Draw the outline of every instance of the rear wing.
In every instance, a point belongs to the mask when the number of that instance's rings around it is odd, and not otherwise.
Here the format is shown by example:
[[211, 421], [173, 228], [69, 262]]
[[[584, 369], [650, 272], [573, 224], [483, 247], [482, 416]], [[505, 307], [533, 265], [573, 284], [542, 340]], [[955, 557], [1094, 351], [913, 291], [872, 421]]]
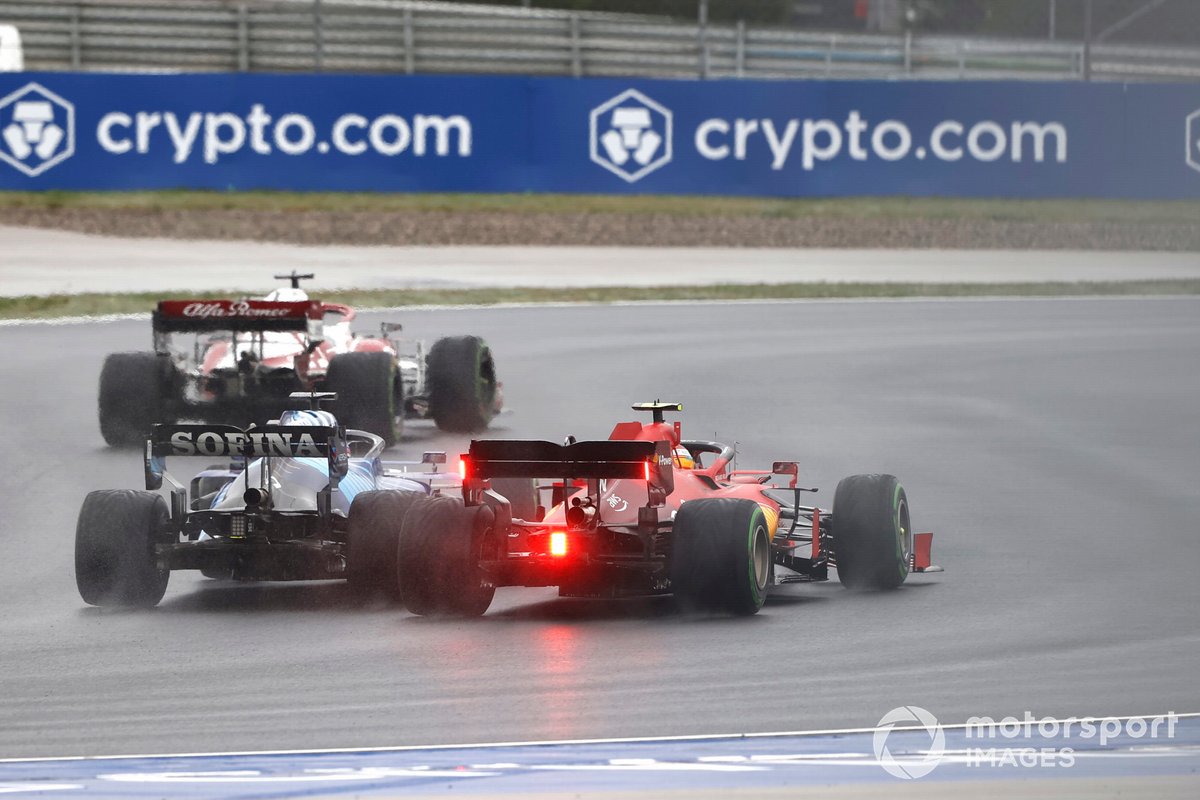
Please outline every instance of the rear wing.
[[348, 468], [349, 449], [343, 434], [336, 426], [317, 426], [263, 425], [242, 429], [228, 425], [193, 424], [171, 425], [156, 424], [146, 444], [145, 471], [147, 489], [161, 488], [167, 456], [238, 457], [248, 458], [273, 457], [302, 458], [325, 458], [328, 462], [331, 485], [336, 486], [337, 479], [345, 475]]
[[306, 331], [314, 338], [320, 338], [323, 320], [323, 308], [321, 302], [308, 300], [289, 302], [257, 300], [168, 300], [159, 302], [152, 316], [153, 331], [157, 334], [183, 332], [250, 331]]
[[565, 480], [602, 480], [629, 479], [647, 482], [652, 505], [660, 505], [674, 488], [670, 442], [600, 440], [561, 445], [535, 440], [473, 440], [461, 466], [465, 495], [477, 494], [483, 487], [483, 482], [492, 478], [557, 478]]

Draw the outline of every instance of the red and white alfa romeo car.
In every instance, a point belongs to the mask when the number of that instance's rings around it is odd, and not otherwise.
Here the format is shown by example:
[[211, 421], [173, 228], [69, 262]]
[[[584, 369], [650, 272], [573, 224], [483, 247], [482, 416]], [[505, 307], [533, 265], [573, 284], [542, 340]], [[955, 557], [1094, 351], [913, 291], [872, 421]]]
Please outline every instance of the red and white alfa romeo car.
[[[425, 342], [394, 338], [401, 325], [384, 322], [378, 335], [361, 335], [350, 330], [356, 314], [350, 306], [311, 299], [299, 284], [313, 275], [294, 273], [275, 277], [291, 282], [260, 299], [178, 299], [161, 301], [153, 314], [153, 351], [114, 353], [105, 359], [100, 379], [98, 411], [101, 433], [110, 445], [142, 445], [154, 424], [190, 420], [245, 425], [279, 416], [293, 391], [328, 391], [338, 393], [336, 414], [346, 427], [369, 431], [392, 443], [400, 437], [404, 417], [430, 417], [444, 430], [464, 432], [484, 430], [503, 404], [491, 350], [478, 335], [441, 338], [426, 352]], [[195, 335], [190, 347], [175, 342], [178, 334]]]

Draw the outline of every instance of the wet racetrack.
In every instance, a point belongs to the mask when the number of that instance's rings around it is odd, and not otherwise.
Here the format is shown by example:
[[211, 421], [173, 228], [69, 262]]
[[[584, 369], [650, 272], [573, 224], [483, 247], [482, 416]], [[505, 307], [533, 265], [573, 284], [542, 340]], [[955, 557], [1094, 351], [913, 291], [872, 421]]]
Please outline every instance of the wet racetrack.
[[[1200, 710], [1194, 668], [1200, 661], [1200, 580], [1200, 299], [1091, 299], [1087, 300], [850, 302], [423, 311], [363, 316], [363, 331], [397, 318], [413, 336], [479, 332], [492, 344], [511, 411], [496, 422], [495, 436], [603, 438], [635, 400], [683, 401], [685, 437], [737, 441], [743, 468], [794, 457], [825, 507], [839, 478], [855, 472], [894, 471], [906, 485], [917, 530], [935, 530], [934, 558], [947, 572], [913, 578], [897, 593], [853, 595], [836, 584], [782, 587], [758, 616], [746, 619], [683, 619], [666, 600], [603, 602], [557, 599], [553, 589], [504, 589], [482, 620], [419, 619], [393, 607], [356, 605], [340, 583], [241, 585], [176, 572], [161, 607], [143, 612], [90, 609], [77, 596], [72, 571], [74, 521], [84, 493], [95, 488], [140, 487], [140, 455], [105, 448], [94, 417], [97, 378], [104, 353], [150, 346], [149, 321], [0, 327], [3, 514], [0, 523], [0, 757], [220, 751], [800, 730], [874, 725], [892, 707], [916, 703], [950, 723], [975, 715], [1143, 714]], [[410, 425], [398, 458], [466, 444], [418, 422]]]

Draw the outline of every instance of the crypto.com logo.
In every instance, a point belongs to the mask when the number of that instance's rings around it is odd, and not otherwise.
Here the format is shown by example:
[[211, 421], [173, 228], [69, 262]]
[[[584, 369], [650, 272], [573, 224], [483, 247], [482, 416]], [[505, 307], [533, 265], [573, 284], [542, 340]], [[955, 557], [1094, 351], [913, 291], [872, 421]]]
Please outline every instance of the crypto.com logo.
[[[935, 716], [925, 709], [917, 706], [902, 706], [887, 712], [879, 722], [873, 738], [873, 747], [876, 758], [882, 768], [895, 777], [906, 779], [917, 779], [925, 776], [938, 766], [945, 752], [945, 733]], [[897, 726], [904, 728], [922, 727], [930, 738], [929, 748], [911, 756], [896, 757], [888, 748], [888, 737]]]
[[0, 159], [30, 177], [35, 177], [71, 156], [75, 147], [75, 110], [73, 104], [36, 83], [30, 83], [0, 100]]
[[1200, 108], [1187, 117], [1186, 130], [1186, 157], [1188, 165], [1195, 170], [1200, 171]]
[[631, 184], [671, 161], [672, 155], [672, 112], [637, 90], [629, 89], [592, 110], [590, 117], [590, 159]]

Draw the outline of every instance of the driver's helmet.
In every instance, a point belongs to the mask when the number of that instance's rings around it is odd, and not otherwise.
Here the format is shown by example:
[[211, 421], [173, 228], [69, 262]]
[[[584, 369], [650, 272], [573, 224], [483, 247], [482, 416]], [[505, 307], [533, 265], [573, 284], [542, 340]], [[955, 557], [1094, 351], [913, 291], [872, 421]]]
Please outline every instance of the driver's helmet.
[[678, 446], [673, 449], [673, 459], [675, 467], [683, 469], [693, 469], [695, 466], [695, 462], [689, 450], [682, 446]]
[[287, 410], [282, 413], [279, 420], [279, 424], [285, 426], [309, 426], [336, 427], [338, 423], [335, 416], [331, 412], [322, 410]]
[[265, 296], [264, 300], [275, 302], [291, 302], [308, 301], [309, 297], [303, 289], [287, 287], [282, 287], [274, 290]]

